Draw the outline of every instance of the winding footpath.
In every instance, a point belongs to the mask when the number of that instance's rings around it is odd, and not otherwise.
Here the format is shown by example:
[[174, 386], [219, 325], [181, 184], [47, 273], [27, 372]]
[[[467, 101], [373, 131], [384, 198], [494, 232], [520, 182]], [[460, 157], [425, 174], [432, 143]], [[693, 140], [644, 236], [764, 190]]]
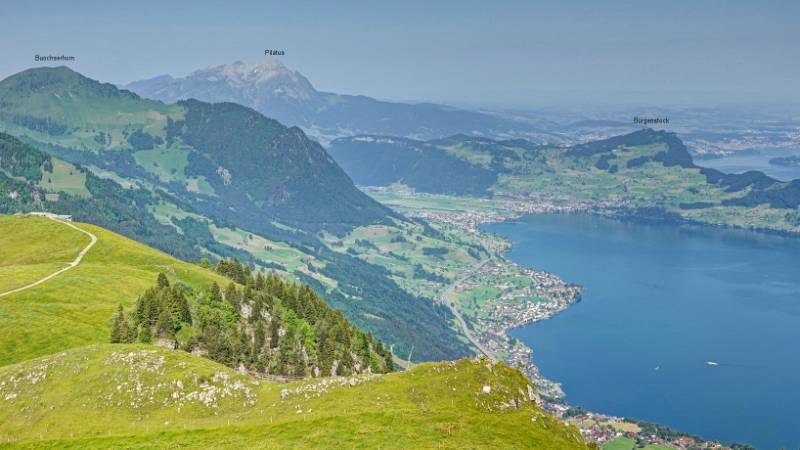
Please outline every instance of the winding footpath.
[[49, 219], [61, 223], [89, 236], [91, 238], [91, 242], [80, 252], [76, 258], [65, 267], [35, 282], [28, 285], [5, 292], [0, 293], [0, 297], [18, 293], [37, 286], [44, 283], [57, 276], [79, 265], [85, 255], [94, 245], [98, 241], [97, 237], [93, 234], [76, 226], [71, 223], [48, 216]]

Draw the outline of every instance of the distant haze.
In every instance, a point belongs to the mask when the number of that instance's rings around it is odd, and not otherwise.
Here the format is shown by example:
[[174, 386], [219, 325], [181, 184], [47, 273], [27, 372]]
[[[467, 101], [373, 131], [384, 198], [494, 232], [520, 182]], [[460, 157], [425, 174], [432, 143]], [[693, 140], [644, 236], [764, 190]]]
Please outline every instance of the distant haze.
[[709, 103], [783, 101], [800, 102], [800, 60], [798, 56], [800, 1], [687, 1], [639, 1], [479, 2], [475, 1], [399, 2], [389, 6], [384, 2], [276, 2], [254, 1], [206, 2], [46, 2], [10, 1], [3, 3], [3, 28], [0, 34], [0, 78], [34, 66], [61, 63], [34, 63], [34, 54], [75, 56], [77, 61], [63, 63], [93, 78], [121, 84], [162, 74], [182, 76], [198, 68], [240, 60], [251, 62], [264, 60], [264, 49], [285, 50], [285, 56], [273, 56], [308, 77], [318, 90], [366, 95], [391, 100], [423, 100], [463, 104], [524, 107], [548, 104], [608, 102], [701, 106]]

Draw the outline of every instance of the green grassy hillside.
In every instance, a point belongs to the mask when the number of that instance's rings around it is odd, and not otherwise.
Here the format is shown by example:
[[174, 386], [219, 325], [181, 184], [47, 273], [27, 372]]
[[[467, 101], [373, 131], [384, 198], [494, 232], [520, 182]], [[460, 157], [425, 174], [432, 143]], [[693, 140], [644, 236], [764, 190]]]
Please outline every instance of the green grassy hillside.
[[340, 237], [358, 227], [389, 223], [403, 218], [359, 191], [323, 148], [295, 127], [289, 128], [246, 107], [230, 103], [209, 104], [191, 99], [170, 105], [143, 99], [129, 92], [92, 80], [64, 67], [38, 67], [0, 80], [0, 133], [0, 151], [11, 142], [5, 152], [21, 160], [0, 155], [0, 214], [41, 210], [73, 215], [77, 220], [95, 224], [160, 249], [184, 260], [197, 261], [205, 252], [214, 257], [233, 257], [265, 267], [279, 268], [264, 246], [235, 249], [218, 241], [214, 229], [240, 230], [259, 238], [252, 241], [271, 241], [323, 263], [291, 275], [311, 285], [357, 326], [368, 331], [403, 354], [413, 354], [415, 361], [453, 359], [472, 354], [457, 331], [448, 326], [454, 319], [449, 310], [430, 300], [406, 292], [383, 267], [344, 253], [330, 250], [318, 235], [324, 231]]
[[[528, 381], [519, 371], [484, 359], [421, 365], [407, 372], [381, 375], [371, 373], [280, 383], [243, 374], [208, 359], [182, 351], [142, 344], [109, 344], [109, 319], [120, 303], [130, 307], [161, 272], [198, 290], [214, 281], [221, 284], [227, 281], [209, 270], [179, 260], [93, 225], [74, 223], [98, 238], [79, 265], [31, 289], [0, 298], [0, 429], [0, 448], [215, 448], [235, 446], [245, 448], [433, 448], [583, 448], [579, 432], [543, 413], [535, 403], [536, 396]], [[49, 218], [0, 216], [0, 255], [4, 264], [32, 280], [42, 275], [41, 264], [52, 264], [56, 271], [85, 247], [90, 237]]]
[[57, 233], [57, 239], [53, 239], [53, 221], [40, 219], [0, 218], [0, 287], [0, 294], [29, 284], [62, 268], [75, 259], [81, 250], [89, 244], [90, 238], [84, 234], [67, 227]]
[[553, 449], [584, 448], [578, 431], [541, 412], [531, 398], [528, 381], [516, 370], [484, 359], [422, 365], [403, 373], [320, 379], [285, 384], [251, 378], [207, 360], [182, 352], [147, 346], [107, 344], [76, 349], [0, 369], [0, 440], [9, 448], [311, 448], [532, 448]]
[[[151, 285], [159, 272], [164, 272], [173, 280], [179, 280], [195, 288], [205, 287], [213, 281], [226, 282], [222, 277], [208, 270], [178, 260], [158, 251], [93, 225], [75, 223], [79, 227], [96, 235], [99, 240], [86, 255], [80, 265], [34, 288], [0, 298], [0, 366], [84, 345], [109, 341], [108, 320], [120, 304], [129, 307]], [[57, 270], [73, 259], [89, 240], [87, 236], [56, 221], [39, 217], [18, 217], [0, 216], [0, 275], [13, 275], [10, 281], [0, 282], [0, 293], [9, 290], [2, 287], [7, 284], [12, 288], [22, 286]]]

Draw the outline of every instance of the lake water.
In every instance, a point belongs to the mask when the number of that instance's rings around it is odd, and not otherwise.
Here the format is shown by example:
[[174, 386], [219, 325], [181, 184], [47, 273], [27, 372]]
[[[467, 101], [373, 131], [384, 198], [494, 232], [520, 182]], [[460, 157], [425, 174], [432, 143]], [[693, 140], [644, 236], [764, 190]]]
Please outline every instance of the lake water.
[[800, 179], [800, 167], [790, 167], [773, 165], [769, 163], [770, 158], [795, 155], [800, 155], [800, 149], [786, 149], [782, 150], [763, 151], [753, 154], [733, 155], [720, 158], [705, 160], [698, 160], [694, 162], [698, 165], [704, 167], [714, 168], [724, 173], [742, 173], [749, 170], [758, 170], [776, 179], [783, 181], [790, 181], [796, 179]]
[[583, 300], [553, 318], [511, 332], [534, 349], [534, 359], [544, 376], [562, 383], [569, 402], [599, 412], [661, 423], [686, 432], [730, 442], [750, 443], [760, 448], [800, 448], [800, 243], [800, 239], [701, 227], [636, 224], [587, 215], [537, 215], [524, 218], [520, 222], [492, 224], [484, 228], [513, 240], [514, 246], [507, 256], [522, 265], [549, 271], [584, 287]]

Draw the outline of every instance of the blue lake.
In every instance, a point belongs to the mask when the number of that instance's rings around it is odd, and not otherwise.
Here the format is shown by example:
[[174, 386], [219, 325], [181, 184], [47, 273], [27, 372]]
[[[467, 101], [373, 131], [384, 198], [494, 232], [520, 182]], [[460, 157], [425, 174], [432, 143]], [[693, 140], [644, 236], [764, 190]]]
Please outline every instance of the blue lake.
[[774, 178], [783, 181], [790, 181], [796, 179], [800, 179], [800, 166], [782, 166], [774, 165], [769, 163], [770, 159], [776, 157], [796, 156], [800, 155], [800, 149], [785, 149], [783, 150], [766, 150], [751, 154], [732, 155], [714, 159], [694, 161], [697, 165], [716, 169], [724, 173], [742, 173], [751, 170], [756, 170], [761, 171]]
[[709, 438], [750, 444], [767, 449], [800, 448], [800, 239], [740, 231], [698, 227], [639, 224], [586, 215], [535, 215], [514, 223], [492, 224], [484, 228], [508, 238], [516, 244], [507, 256], [523, 265], [556, 273], [567, 281], [584, 286], [583, 300], [552, 319], [526, 326], [510, 333], [534, 348], [534, 359], [545, 377], [561, 382], [570, 403], [603, 413], [652, 421]]

